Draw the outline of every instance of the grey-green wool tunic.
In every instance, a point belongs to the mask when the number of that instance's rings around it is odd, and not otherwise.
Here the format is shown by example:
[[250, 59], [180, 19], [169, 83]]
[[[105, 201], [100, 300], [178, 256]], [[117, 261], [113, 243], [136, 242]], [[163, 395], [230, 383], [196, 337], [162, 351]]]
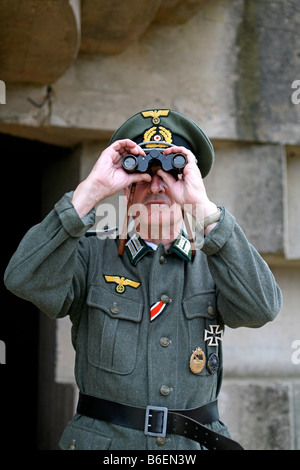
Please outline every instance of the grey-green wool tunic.
[[[134, 266], [125, 252], [123, 257], [118, 256], [116, 240], [83, 236], [94, 223], [94, 212], [80, 220], [71, 202], [71, 194], [67, 193], [55, 206], [54, 210], [38, 225], [29, 230], [9, 263], [5, 275], [6, 287], [17, 295], [30, 301], [52, 318], [70, 315], [72, 323], [72, 339], [76, 354], [75, 374], [79, 390], [84, 393], [115, 401], [145, 407], [149, 404], [176, 409], [196, 407], [215, 399], [219, 392], [222, 379], [222, 342], [217, 340], [217, 346], [211, 346], [205, 339], [205, 330], [210, 331], [210, 325], [229, 326], [235, 328], [240, 326], [259, 327], [275, 318], [281, 308], [281, 293], [266, 263], [249, 243], [232, 215], [224, 209], [219, 223], [206, 238], [202, 248], [190, 262], [160, 244], [156, 250], [149, 250]], [[65, 430], [60, 442], [61, 448], [66, 448], [74, 441], [76, 449], [137, 449], [159, 450], [156, 437], [145, 436], [143, 432], [92, 419], [76, 414]], [[199, 444], [181, 436], [166, 436], [163, 449], [199, 450]], [[199, 374], [193, 374], [189, 365], [191, 354], [199, 346], [205, 354], [205, 366]], [[166, 294], [171, 300], [162, 313], [151, 323], [149, 317], [150, 306], [159, 300], [162, 294]], [[141, 284], [137, 287], [126, 286], [123, 293], [117, 293], [115, 282], [107, 282], [104, 276], [121, 276]], [[211, 353], [217, 353], [220, 363], [218, 372], [211, 374], [206, 364]], [[229, 435], [226, 425], [218, 421], [211, 424], [214, 430]]]

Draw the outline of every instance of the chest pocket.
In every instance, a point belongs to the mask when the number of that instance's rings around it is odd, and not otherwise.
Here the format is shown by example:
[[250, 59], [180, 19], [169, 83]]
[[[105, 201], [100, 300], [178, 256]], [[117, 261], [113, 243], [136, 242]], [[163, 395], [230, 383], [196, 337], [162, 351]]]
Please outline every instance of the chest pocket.
[[[221, 351], [221, 342], [223, 341], [216, 339], [222, 335], [218, 332], [223, 330], [223, 324], [219, 323], [220, 319], [218, 315], [216, 303], [215, 291], [210, 291], [195, 295], [183, 301], [183, 307], [187, 321], [189, 344], [191, 354], [196, 348], [200, 347], [205, 355], [205, 366], [199, 374], [200, 376], [210, 374], [207, 362], [213, 353], [217, 354], [220, 361], [222, 356]], [[220, 328], [216, 328], [218, 324]]]
[[90, 289], [88, 294], [87, 303], [89, 307], [88, 330], [88, 359], [91, 364], [106, 371], [124, 375], [131, 373], [135, 367], [138, 349], [139, 337], [143, 308], [143, 304], [127, 298], [119, 294], [113, 294], [103, 289], [102, 287], [93, 285]]

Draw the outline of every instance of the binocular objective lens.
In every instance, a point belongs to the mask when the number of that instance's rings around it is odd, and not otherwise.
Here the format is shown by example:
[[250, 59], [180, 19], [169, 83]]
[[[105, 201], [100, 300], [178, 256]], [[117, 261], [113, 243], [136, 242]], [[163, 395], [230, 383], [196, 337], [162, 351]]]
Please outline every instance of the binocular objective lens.
[[131, 171], [135, 169], [137, 165], [137, 159], [136, 157], [132, 155], [127, 155], [129, 156], [124, 157], [122, 164], [123, 164], [123, 168], [126, 170]]
[[173, 158], [173, 166], [176, 168], [184, 168], [184, 167], [186, 164], [186, 159], [185, 155], [181, 154], [175, 154]]

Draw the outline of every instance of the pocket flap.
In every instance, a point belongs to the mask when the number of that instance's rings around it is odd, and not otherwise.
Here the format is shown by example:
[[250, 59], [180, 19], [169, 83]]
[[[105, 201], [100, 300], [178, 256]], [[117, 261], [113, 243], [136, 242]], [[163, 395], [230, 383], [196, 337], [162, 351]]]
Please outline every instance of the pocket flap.
[[183, 301], [183, 307], [185, 314], [188, 319], [194, 319], [192, 318], [202, 317], [207, 319], [211, 319], [211, 320], [215, 318], [217, 313], [215, 291], [210, 291], [208, 292], [202, 292], [201, 294], [197, 294]]
[[140, 322], [142, 318], [143, 304], [139, 302], [135, 301], [124, 296], [124, 294], [114, 294], [105, 290], [100, 286], [92, 285], [89, 290], [88, 294], [87, 301], [88, 306], [96, 308], [101, 310], [108, 314], [111, 318], [127, 320], [135, 322]]

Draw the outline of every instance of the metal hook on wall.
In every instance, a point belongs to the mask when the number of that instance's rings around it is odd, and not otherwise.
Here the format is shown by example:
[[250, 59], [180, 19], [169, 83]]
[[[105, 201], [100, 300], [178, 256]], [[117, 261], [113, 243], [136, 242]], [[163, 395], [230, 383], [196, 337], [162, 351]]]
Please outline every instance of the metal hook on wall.
[[48, 85], [46, 90], [46, 94], [41, 102], [42, 103], [38, 103], [31, 98], [29, 96], [27, 99], [32, 105], [38, 108], [42, 108], [45, 104], [51, 100], [52, 88], [52, 87]]

